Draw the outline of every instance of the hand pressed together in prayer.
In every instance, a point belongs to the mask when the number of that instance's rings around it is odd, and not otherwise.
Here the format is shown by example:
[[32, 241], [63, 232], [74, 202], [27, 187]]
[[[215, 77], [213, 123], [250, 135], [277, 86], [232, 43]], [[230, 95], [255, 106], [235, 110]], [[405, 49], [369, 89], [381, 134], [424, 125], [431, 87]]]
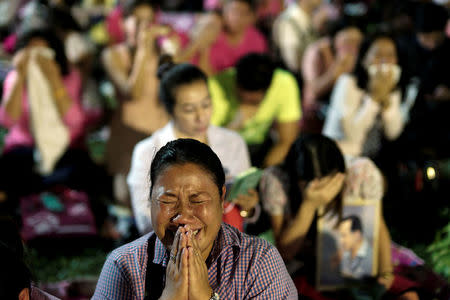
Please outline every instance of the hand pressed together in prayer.
[[190, 228], [188, 224], [177, 230], [171, 250], [166, 272], [166, 285], [160, 299], [187, 299], [191, 300], [196, 299], [209, 299], [212, 293], [212, 289], [209, 285], [208, 278], [208, 272], [206, 264], [201, 255], [201, 252], [194, 233]]

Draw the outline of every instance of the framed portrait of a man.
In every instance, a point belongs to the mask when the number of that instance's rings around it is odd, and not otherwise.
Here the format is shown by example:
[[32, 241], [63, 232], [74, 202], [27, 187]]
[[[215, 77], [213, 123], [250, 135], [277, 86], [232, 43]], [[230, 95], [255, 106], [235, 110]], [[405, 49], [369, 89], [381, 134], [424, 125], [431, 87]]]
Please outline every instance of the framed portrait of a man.
[[345, 286], [346, 279], [357, 280], [376, 275], [378, 264], [378, 242], [380, 215], [380, 201], [376, 201], [361, 199], [350, 202], [344, 204], [341, 215], [321, 212], [318, 224], [317, 253], [316, 284], [319, 290], [325, 290], [334, 289]]

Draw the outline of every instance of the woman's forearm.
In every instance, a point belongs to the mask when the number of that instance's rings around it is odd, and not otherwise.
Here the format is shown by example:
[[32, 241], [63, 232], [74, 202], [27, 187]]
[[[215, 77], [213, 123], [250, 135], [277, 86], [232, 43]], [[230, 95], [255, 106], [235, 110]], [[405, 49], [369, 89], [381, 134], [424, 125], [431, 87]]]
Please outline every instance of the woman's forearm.
[[267, 166], [272, 166], [282, 162], [287, 154], [289, 150], [290, 144], [284, 143], [276, 143], [270, 150], [265, 158], [264, 162], [264, 166], [269, 167]]
[[304, 201], [297, 213], [293, 221], [289, 224], [282, 230], [277, 238], [277, 245], [281, 255], [282, 255], [283, 259], [288, 260], [292, 258], [301, 248], [303, 245], [304, 240], [313, 221], [315, 215], [316, 207], [312, 204], [310, 202]]
[[21, 73], [17, 72], [17, 75], [14, 82], [10, 92], [5, 95], [2, 102], [5, 106], [5, 110], [8, 116], [15, 122], [20, 116], [22, 112], [22, 98], [25, 81], [24, 77]]
[[336, 73], [334, 69], [330, 69], [322, 75], [315, 79], [310, 81], [308, 84], [309, 84], [314, 95], [314, 98], [317, 98], [325, 94], [331, 90], [337, 78]]
[[191, 61], [195, 55], [199, 52], [201, 48], [201, 43], [197, 40], [195, 40], [190, 43], [183, 49], [182, 49], [175, 55], [174, 60], [176, 63], [180, 63], [187, 62]]
[[142, 92], [145, 86], [148, 79], [148, 75], [145, 71], [149, 64], [152, 64], [155, 70], [153, 76], [156, 76], [156, 67], [157, 61], [156, 54], [154, 55], [146, 48], [142, 49], [138, 49], [135, 57], [130, 75], [128, 79], [128, 84], [129, 88], [128, 89], [133, 99], [137, 99], [142, 96]]
[[393, 271], [392, 263], [391, 258], [391, 240], [389, 232], [383, 218], [381, 218], [379, 236], [379, 270], [379, 274], [383, 274], [392, 273]]
[[200, 68], [209, 76], [211, 76], [215, 74], [214, 69], [211, 64], [209, 55], [210, 53], [210, 49], [208, 48], [200, 52], [199, 63], [199, 68]]

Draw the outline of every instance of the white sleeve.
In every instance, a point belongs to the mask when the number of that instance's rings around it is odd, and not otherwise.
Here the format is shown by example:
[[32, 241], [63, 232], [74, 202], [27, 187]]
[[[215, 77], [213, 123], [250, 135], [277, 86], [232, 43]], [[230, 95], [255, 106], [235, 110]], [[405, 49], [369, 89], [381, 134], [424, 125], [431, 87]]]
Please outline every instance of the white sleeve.
[[299, 53], [300, 49], [299, 40], [300, 37], [295, 38], [298, 34], [291, 24], [287, 20], [283, 19], [279, 19], [275, 24], [274, 28], [277, 36], [276, 43], [280, 50], [280, 54], [284, 62], [290, 70], [296, 71], [300, 71]]
[[235, 150], [236, 154], [235, 156], [238, 161], [237, 165], [236, 166], [236, 170], [233, 170], [233, 172], [232, 176], [235, 176], [250, 168], [251, 166], [250, 157], [249, 153], [248, 148], [244, 140], [239, 136], [239, 138], [236, 142], [236, 145]]
[[390, 103], [388, 107], [382, 114], [383, 124], [385, 136], [390, 140], [396, 139], [401, 133], [403, 129], [405, 122], [405, 118], [402, 113], [401, 106], [400, 101], [401, 103], [401, 96], [399, 90], [390, 95], [389, 99]]
[[250, 157], [246, 143], [240, 135], [227, 129], [221, 128], [217, 130], [215, 139], [219, 140], [216, 145], [214, 142], [213, 150], [218, 154], [221, 161], [226, 172], [226, 181], [228, 182], [233, 180], [238, 175], [251, 167]]
[[129, 187], [132, 207], [137, 228], [140, 233], [144, 234], [152, 230], [149, 204], [150, 180], [149, 174], [152, 155], [154, 148], [153, 143], [148, 143], [145, 140], [137, 144], [134, 149], [132, 156], [130, 172], [127, 177], [127, 182]]
[[374, 101], [357, 87], [355, 79], [349, 75], [346, 74], [339, 77], [331, 96], [330, 106], [323, 130], [323, 134], [336, 140], [345, 154], [355, 155], [359, 155], [367, 133], [373, 125], [380, 110], [380, 105]]

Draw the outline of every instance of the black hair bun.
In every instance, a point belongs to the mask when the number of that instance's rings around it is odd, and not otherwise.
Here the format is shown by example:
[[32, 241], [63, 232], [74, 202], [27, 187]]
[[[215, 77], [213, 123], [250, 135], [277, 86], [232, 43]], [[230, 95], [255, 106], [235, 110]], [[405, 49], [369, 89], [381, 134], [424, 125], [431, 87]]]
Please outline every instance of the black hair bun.
[[157, 72], [157, 78], [161, 80], [165, 74], [175, 66], [175, 62], [174, 64], [173, 59], [170, 55], [162, 55], [159, 59], [159, 64]]

